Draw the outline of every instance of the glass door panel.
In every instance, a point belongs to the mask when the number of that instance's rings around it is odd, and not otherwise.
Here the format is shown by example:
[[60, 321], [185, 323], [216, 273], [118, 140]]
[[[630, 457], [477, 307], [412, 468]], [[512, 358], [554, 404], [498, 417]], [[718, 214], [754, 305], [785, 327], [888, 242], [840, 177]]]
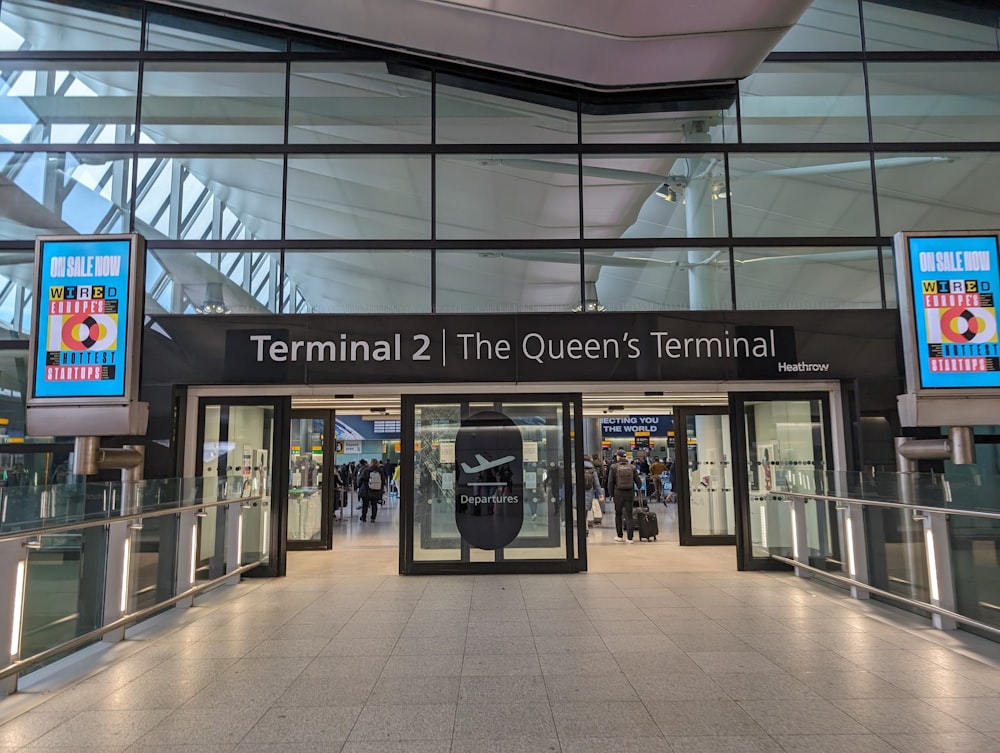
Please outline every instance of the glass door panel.
[[678, 517], [680, 528], [680, 540], [683, 545], [704, 544], [718, 545], [735, 543], [735, 489], [733, 479], [732, 449], [730, 418], [725, 409], [709, 408], [692, 408], [675, 410], [675, 430], [678, 434], [677, 471]]
[[288, 527], [287, 540], [289, 549], [300, 549], [331, 548], [333, 511], [331, 495], [334, 486], [326, 481], [334, 479], [328, 465], [332, 462], [330, 446], [333, 417], [329, 411], [319, 412], [293, 411], [290, 423], [289, 439], [290, 443], [288, 470]]
[[470, 395], [444, 398], [408, 397], [404, 400], [404, 445], [413, 447], [413, 454], [403, 453], [401, 504], [401, 571], [406, 572], [499, 572], [566, 571], [579, 566], [573, 542], [586, 533], [584, 517], [571, 514], [582, 503], [574, 498], [579, 487], [572, 477], [577, 466], [571, 459], [582, 451], [582, 434], [576, 431], [581, 447], [576, 449], [571, 431], [574, 406], [560, 396], [483, 397]]
[[[284, 549], [274, 538], [274, 531], [280, 529], [274, 518], [280, 511], [271, 504], [276, 497], [275, 485], [279, 480], [271, 470], [277, 445], [275, 431], [281, 410], [280, 405], [251, 399], [214, 399], [201, 400], [199, 422], [199, 442], [201, 449], [197, 464], [196, 475], [215, 480], [221, 495], [247, 497], [247, 506], [242, 508], [241, 565], [257, 561], [264, 563], [250, 574], [269, 576], [284, 574]], [[202, 545], [198, 564], [199, 570], [211, 571], [225, 542], [221, 532], [225, 529], [201, 517], [199, 536]]]
[[[749, 569], [768, 568], [771, 554], [789, 558], [793, 557], [793, 536], [789, 501], [781, 492], [785, 490], [805, 491], [816, 490], [822, 483], [832, 450], [828, 401], [825, 395], [759, 396], [744, 395], [737, 398], [738, 410], [743, 419], [746, 490], [748, 503], [742, 512], [745, 540], [740, 542], [740, 565]], [[806, 521], [811, 562], [819, 563], [829, 559], [832, 566], [839, 557], [840, 541], [835, 515], [832, 519], [826, 510], [811, 509]]]

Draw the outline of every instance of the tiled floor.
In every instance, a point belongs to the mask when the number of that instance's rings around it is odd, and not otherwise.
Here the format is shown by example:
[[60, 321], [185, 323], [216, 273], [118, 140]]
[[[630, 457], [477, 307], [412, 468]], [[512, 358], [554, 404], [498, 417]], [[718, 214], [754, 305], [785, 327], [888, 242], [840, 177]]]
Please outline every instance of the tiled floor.
[[665, 515], [657, 543], [614, 544], [606, 527], [591, 536], [591, 573], [562, 576], [399, 577], [391, 513], [375, 523], [346, 522], [335, 551], [291, 554], [288, 578], [224, 587], [200, 599], [197, 606], [155, 618], [124, 643], [100, 646], [55, 674], [44, 671], [0, 705], [0, 751], [191, 753], [609, 753], [893, 753], [994, 753], [1000, 749], [1000, 646], [965, 634], [934, 631], [923, 621], [879, 604], [854, 601], [826, 587], [785, 574], [737, 573], [731, 548], [681, 548]]

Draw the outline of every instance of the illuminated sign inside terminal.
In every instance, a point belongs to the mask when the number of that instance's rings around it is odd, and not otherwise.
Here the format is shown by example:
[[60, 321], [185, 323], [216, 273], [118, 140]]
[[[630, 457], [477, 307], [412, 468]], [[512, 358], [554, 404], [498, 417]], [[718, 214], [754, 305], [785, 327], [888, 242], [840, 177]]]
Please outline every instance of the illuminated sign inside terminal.
[[128, 239], [100, 240], [78, 240], [46, 241], [40, 244], [37, 331], [37, 356], [35, 364], [33, 393], [35, 397], [125, 397], [125, 363], [131, 243]]
[[1000, 288], [997, 235], [956, 235], [952, 236], [909, 236], [906, 253], [912, 308], [913, 343], [920, 388], [1000, 388], [1000, 338], [998, 338], [996, 296]]

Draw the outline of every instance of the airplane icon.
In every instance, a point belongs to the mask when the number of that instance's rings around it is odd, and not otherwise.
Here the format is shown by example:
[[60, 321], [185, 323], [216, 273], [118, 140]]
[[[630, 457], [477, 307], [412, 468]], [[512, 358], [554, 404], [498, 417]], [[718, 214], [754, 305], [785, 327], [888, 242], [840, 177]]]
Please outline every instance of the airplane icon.
[[490, 469], [507, 463], [515, 460], [515, 456], [506, 456], [493, 461], [490, 461], [480, 454], [476, 454], [475, 457], [479, 464], [473, 467], [463, 462], [460, 467], [467, 473], [476, 473]]

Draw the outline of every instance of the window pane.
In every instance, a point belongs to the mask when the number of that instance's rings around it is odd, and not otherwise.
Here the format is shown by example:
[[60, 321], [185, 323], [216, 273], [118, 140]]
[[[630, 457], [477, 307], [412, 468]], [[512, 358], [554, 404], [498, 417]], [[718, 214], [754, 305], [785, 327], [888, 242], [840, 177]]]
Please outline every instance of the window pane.
[[987, 141], [1000, 141], [1000, 64], [992, 62], [912, 63], [869, 63], [869, 70], [874, 139], [878, 142]]
[[4, 0], [0, 5], [0, 50], [30, 49], [34, 51], [51, 50], [69, 51], [86, 50], [108, 51], [139, 50], [141, 8], [134, 3], [123, 4], [108, 2], [100, 2], [101, 12], [82, 7], [83, 3], [52, 3], [39, 0]]
[[282, 143], [284, 139], [284, 107], [285, 69], [283, 64], [200, 63], [148, 63], [144, 69], [143, 92], [141, 111], [142, 135], [156, 143]]
[[746, 237], [797, 236], [813, 237], [836, 236], [868, 236], [874, 234], [874, 216], [870, 160], [866, 154], [843, 153], [806, 155], [778, 154], [733, 157], [730, 161], [733, 235]]
[[889, 235], [902, 230], [924, 230], [943, 231], [993, 227], [997, 225], [996, 202], [996, 187], [1000, 178], [1000, 153], [952, 153], [941, 152], [876, 155], [879, 209], [882, 235]]
[[740, 84], [742, 135], [744, 142], [801, 143], [828, 142], [867, 142], [868, 136], [863, 68], [860, 63], [766, 63]]
[[4, 216], [0, 224], [0, 240], [33, 240], [37, 234], [114, 233], [127, 232], [129, 225], [130, 157], [82, 153], [51, 153], [0, 153], [0, 178], [9, 183], [4, 190]]
[[584, 162], [584, 212], [585, 236], [589, 238], [654, 237], [715, 237], [728, 235], [724, 165], [721, 154], [674, 155], [666, 154], [641, 157], [587, 158]]
[[492, 155], [438, 156], [437, 165], [437, 237], [441, 239], [475, 238], [526, 239], [579, 238], [578, 164], [576, 157], [539, 155], [496, 157]]
[[884, 247], [881, 251], [883, 259], [883, 267], [885, 278], [885, 288], [886, 304], [887, 308], [898, 308], [897, 285], [893, 249]]
[[225, 51], [284, 51], [287, 47], [284, 39], [235, 27], [230, 27], [203, 19], [149, 9], [147, 49], [151, 50], [220, 52]]
[[593, 283], [599, 307], [609, 311], [692, 310], [728, 310], [732, 308], [732, 300], [728, 248], [660, 248], [587, 251], [585, 271], [588, 286]]
[[371, 157], [329, 157], [317, 156], [289, 158], [288, 171], [288, 203], [286, 237], [292, 239], [338, 238], [345, 239], [430, 239], [431, 162], [429, 157], [388, 155]]
[[736, 249], [734, 253], [737, 306], [740, 310], [881, 308], [881, 291], [878, 264], [879, 249], [873, 248], [816, 247], [812, 248], [770, 248]]
[[144, 157], [139, 160], [139, 196], [136, 212], [138, 221], [156, 231], [153, 235], [176, 239], [199, 240], [225, 240], [280, 237], [281, 215], [282, 158], [245, 156], [223, 157], [174, 155], [161, 157]]
[[979, 9], [972, 3], [937, 3], [938, 12], [928, 13], [882, 2], [865, 2], [863, 7], [866, 43], [868, 51], [927, 51], [936, 50], [959, 51], [997, 51], [997, 27], [1000, 17], [997, 10], [984, 2]]
[[711, 143], [737, 142], [735, 115], [732, 105], [735, 100], [735, 87], [732, 95], [704, 102], [704, 109], [692, 110], [689, 103], [643, 101], [631, 107], [598, 107], [584, 103], [582, 117], [583, 143], [666, 144], [684, 142], [685, 129], [690, 129], [692, 123], [707, 123]]
[[278, 311], [280, 268], [280, 253], [275, 251], [201, 251], [150, 249], [147, 253], [146, 276], [146, 313], [193, 314], [260, 314]]
[[386, 62], [298, 62], [291, 65], [289, 143], [430, 143], [431, 105], [431, 90], [428, 71], [401, 66], [388, 67]]
[[861, 39], [857, 3], [852, 0], [814, 0], [795, 24], [775, 47], [775, 51], [786, 52], [857, 51], [861, 50]]
[[581, 307], [580, 276], [580, 254], [578, 250], [532, 250], [437, 251], [437, 312], [450, 312], [573, 311]]
[[[9, 443], [11, 438], [25, 438], [25, 403], [27, 386], [26, 377], [28, 370], [28, 350], [0, 350], [0, 388], [3, 392], [3, 397], [0, 401], [0, 416], [4, 421], [4, 425], [1, 429], [3, 438], [1, 441], [5, 444]], [[0, 263], [4, 260], [0, 255]]]
[[437, 78], [437, 126], [436, 137], [438, 143], [483, 144], [516, 143], [577, 143], [576, 101], [526, 92], [520, 93], [509, 91], [515, 96], [503, 96], [497, 93], [498, 86], [471, 79], [442, 75]]
[[135, 94], [138, 84], [138, 69], [136, 64], [103, 63], [54, 63], [47, 65], [23, 64], [8, 61], [4, 63], [0, 75], [0, 140], [10, 143], [132, 143], [135, 117]]
[[285, 272], [288, 280], [294, 287], [297, 295], [286, 297], [286, 313], [429, 313], [431, 309], [431, 251], [325, 251], [293, 252], [285, 253]]
[[[22, 251], [10, 251], [0, 252], [0, 323], [5, 339], [21, 339], [31, 331], [31, 298], [33, 294], [34, 258], [33, 247]], [[13, 358], [13, 356], [4, 356], [0, 361], [0, 389], [16, 389], [9, 381], [18, 374], [26, 375], [27, 371], [16, 371], [11, 363], [9, 371], [3, 368], [3, 358]], [[18, 395], [10, 395], [18, 399], [19, 410], [23, 411], [22, 388], [17, 386]]]

